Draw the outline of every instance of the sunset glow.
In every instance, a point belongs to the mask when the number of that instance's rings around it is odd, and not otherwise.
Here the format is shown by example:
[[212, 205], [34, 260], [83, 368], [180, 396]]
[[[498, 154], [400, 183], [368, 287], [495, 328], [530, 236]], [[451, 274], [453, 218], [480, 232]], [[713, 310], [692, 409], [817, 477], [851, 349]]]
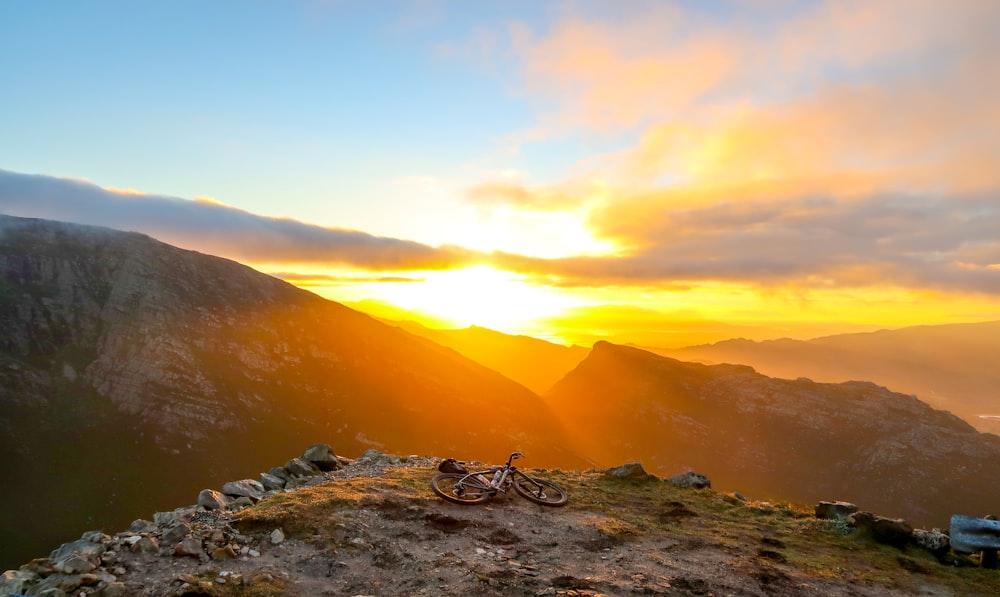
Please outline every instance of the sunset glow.
[[[176, 245], [234, 259], [330, 298], [390, 319], [409, 318], [435, 326], [482, 326], [575, 344], [603, 338], [668, 347], [730, 338], [806, 337], [887, 327], [1000, 319], [1000, 83], [995, 75], [1000, 4], [990, 0], [807, 1], [802, 3], [680, 0], [651, 3], [322, 3], [119, 6], [109, 2], [67, 4], [54, 14], [24, 2], [0, 6], [0, 53], [20, 58], [8, 77], [13, 92], [0, 99], [4, 113], [17, 114], [0, 145], [0, 212], [137, 230]], [[206, 31], [215, 42], [178, 47], [175, 41]], [[70, 46], [76, 63], [60, 60]]]

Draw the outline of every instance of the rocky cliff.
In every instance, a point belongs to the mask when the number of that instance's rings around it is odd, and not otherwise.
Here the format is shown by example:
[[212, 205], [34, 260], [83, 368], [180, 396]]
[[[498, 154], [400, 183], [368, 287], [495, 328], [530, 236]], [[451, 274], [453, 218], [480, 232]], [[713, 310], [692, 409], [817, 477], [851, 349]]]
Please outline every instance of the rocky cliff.
[[588, 358], [546, 396], [550, 405], [579, 436], [607, 438], [586, 446], [601, 464], [638, 460], [660, 475], [678, 469], [709, 470], [718, 487], [804, 502], [832, 498], [849, 500], [865, 508], [907, 518], [925, 525], [944, 526], [954, 512], [983, 515], [998, 507], [994, 497], [1000, 494], [1000, 480], [995, 463], [1000, 461], [1000, 437], [979, 432], [957, 417], [934, 409], [914, 397], [893, 392], [866, 381], [824, 385], [806, 379], [788, 380], [766, 377], [745, 366], [686, 363], [636, 349], [599, 342]]
[[122, 521], [104, 518], [113, 511], [124, 517], [176, 502], [179, 496], [159, 494], [164, 503], [151, 503], [150, 487], [169, 486], [185, 491], [259, 467], [268, 454], [286, 452], [307, 436], [335, 443], [348, 455], [371, 448], [496, 458], [518, 448], [551, 465], [578, 465], [586, 462], [564, 449], [563, 435], [545, 404], [533, 392], [453, 352], [232, 261], [175, 248], [142, 235], [60, 223], [0, 216], [0, 475], [17, 483], [18, 491], [5, 492], [0, 507], [3, 549], [24, 555], [23, 537], [40, 537], [47, 545], [74, 528], [93, 528]]

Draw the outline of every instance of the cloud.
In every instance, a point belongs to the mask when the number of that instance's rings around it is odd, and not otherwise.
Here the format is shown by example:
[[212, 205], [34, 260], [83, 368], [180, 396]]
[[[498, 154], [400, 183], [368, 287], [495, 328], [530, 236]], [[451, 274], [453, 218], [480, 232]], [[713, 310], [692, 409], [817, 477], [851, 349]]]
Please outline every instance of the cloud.
[[482, 207], [490, 207], [509, 206], [520, 210], [543, 211], [558, 211], [576, 208], [583, 202], [583, 198], [578, 194], [552, 188], [538, 188], [532, 189], [520, 184], [503, 182], [489, 182], [472, 187], [466, 193], [466, 202]]
[[433, 247], [412, 241], [375, 236], [361, 231], [320, 227], [288, 219], [269, 218], [203, 199], [195, 201], [171, 197], [107, 189], [87, 182], [36, 175], [29, 175], [0, 170], [0, 211], [9, 215], [70, 221], [144, 233], [174, 245], [253, 263], [287, 263], [341, 265], [370, 270], [393, 270], [450, 269], [480, 263], [485, 257], [480, 253], [454, 246]]

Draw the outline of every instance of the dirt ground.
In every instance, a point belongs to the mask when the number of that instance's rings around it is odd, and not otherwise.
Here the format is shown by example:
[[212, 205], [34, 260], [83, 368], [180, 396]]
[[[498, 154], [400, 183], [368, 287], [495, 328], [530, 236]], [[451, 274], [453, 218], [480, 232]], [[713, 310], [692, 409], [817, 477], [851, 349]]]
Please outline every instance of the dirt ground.
[[[266, 501], [229, 520], [220, 518], [214, 522], [245, 542], [237, 559], [220, 561], [122, 552], [115, 563], [129, 594], [148, 596], [189, 595], [393, 596], [398, 595], [700, 595], [716, 597], [913, 597], [955, 597], [975, 594], [956, 590], [927, 574], [928, 565], [916, 559], [909, 570], [903, 560], [883, 578], [835, 568], [821, 573], [790, 563], [790, 546], [766, 523], [752, 525], [735, 540], [731, 537], [716, 541], [702, 533], [684, 532], [700, 515], [684, 501], [669, 501], [656, 514], [668, 531], [640, 532], [604, 511], [573, 504], [574, 494], [570, 490], [570, 505], [559, 509], [535, 505], [515, 495], [501, 496], [483, 505], [454, 505], [435, 497], [426, 483], [435, 472], [433, 460], [412, 458], [397, 470], [361, 465], [330, 474], [304, 489], [298, 503], [260, 515], [247, 514], [262, 508]], [[391, 481], [404, 474], [407, 483]]]

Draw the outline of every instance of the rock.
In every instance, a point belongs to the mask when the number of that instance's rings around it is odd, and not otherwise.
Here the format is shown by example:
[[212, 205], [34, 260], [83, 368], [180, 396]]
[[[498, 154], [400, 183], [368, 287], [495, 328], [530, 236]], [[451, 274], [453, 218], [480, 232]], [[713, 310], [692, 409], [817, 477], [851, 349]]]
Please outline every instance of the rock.
[[240, 510], [249, 507], [253, 506], [254, 502], [248, 497], [238, 497], [230, 503], [229, 510]]
[[930, 531], [923, 529], [917, 529], [913, 531], [912, 538], [914, 544], [938, 556], [942, 555], [950, 549], [950, 537], [939, 529], [934, 529]]
[[292, 478], [288, 471], [283, 467], [272, 467], [267, 474], [268, 474], [281, 479], [286, 482]]
[[93, 593], [91, 597], [126, 597], [127, 593], [125, 584], [120, 582], [110, 582]]
[[711, 488], [711, 480], [705, 475], [691, 471], [683, 473], [668, 478], [668, 482], [678, 487], [687, 488]]
[[209, 489], [203, 489], [198, 496], [197, 505], [203, 507], [208, 510], [224, 510], [229, 507], [232, 501], [228, 496], [221, 492]]
[[53, 561], [58, 561], [70, 555], [75, 554], [98, 557], [104, 553], [106, 549], [102, 543], [96, 543], [88, 539], [82, 539], [64, 544], [51, 552], [49, 559]]
[[201, 540], [191, 536], [188, 536], [178, 543], [175, 547], [173, 553], [175, 556], [182, 557], [191, 557], [200, 558], [204, 555]]
[[172, 545], [179, 542], [191, 533], [191, 528], [185, 524], [180, 524], [164, 532], [162, 536], [162, 543], [166, 545]]
[[156, 539], [148, 536], [143, 536], [131, 546], [130, 551], [137, 553], [157, 553], [159, 549], [159, 545]]
[[891, 545], [898, 548], [904, 547], [910, 540], [914, 532], [913, 527], [903, 519], [891, 519], [875, 515], [870, 512], [861, 511], [850, 515], [847, 519], [848, 525], [869, 531], [874, 539], [879, 542]]
[[612, 468], [606, 470], [604, 474], [610, 477], [622, 479], [645, 479], [651, 477], [639, 462], [625, 464]]
[[284, 465], [285, 470], [293, 477], [309, 476], [317, 474], [317, 469], [310, 463], [300, 458], [293, 458]]
[[321, 471], [332, 471], [340, 468], [340, 463], [329, 444], [314, 444], [306, 449], [301, 458], [305, 461], [312, 463]]
[[229, 545], [214, 549], [210, 555], [212, 560], [225, 560], [236, 559], [239, 555], [233, 547]]
[[285, 535], [282, 529], [278, 528], [271, 532], [270, 537], [270, 542], [276, 545], [282, 543], [285, 539]]
[[141, 519], [137, 519], [130, 524], [129, 531], [136, 533], [146, 532], [151, 531], [156, 529], [157, 527], [156, 523], [151, 521]]
[[233, 497], [245, 497], [249, 498], [255, 502], [261, 500], [266, 489], [261, 483], [252, 479], [244, 479], [242, 480], [228, 482], [224, 484], [222, 491], [225, 495]]
[[190, 507], [179, 508], [173, 511], [167, 512], [160, 512], [154, 513], [154, 523], [159, 527], [170, 527], [183, 522], [189, 522], [198, 508], [195, 506], [188, 506]]
[[825, 519], [842, 521], [846, 521], [849, 516], [859, 510], [855, 504], [839, 501], [829, 502], [825, 501], [821, 501], [814, 507], [815, 516], [820, 519]]
[[22, 594], [26, 586], [30, 585], [38, 580], [38, 575], [32, 572], [24, 570], [6, 570], [0, 577], [0, 595], [6, 595], [10, 593]]
[[74, 575], [94, 571], [99, 565], [92, 560], [80, 554], [72, 554], [55, 563], [55, 568], [58, 572], [69, 575]]
[[263, 487], [268, 491], [280, 490], [284, 488], [287, 480], [269, 473], [260, 473], [259, 480]]

